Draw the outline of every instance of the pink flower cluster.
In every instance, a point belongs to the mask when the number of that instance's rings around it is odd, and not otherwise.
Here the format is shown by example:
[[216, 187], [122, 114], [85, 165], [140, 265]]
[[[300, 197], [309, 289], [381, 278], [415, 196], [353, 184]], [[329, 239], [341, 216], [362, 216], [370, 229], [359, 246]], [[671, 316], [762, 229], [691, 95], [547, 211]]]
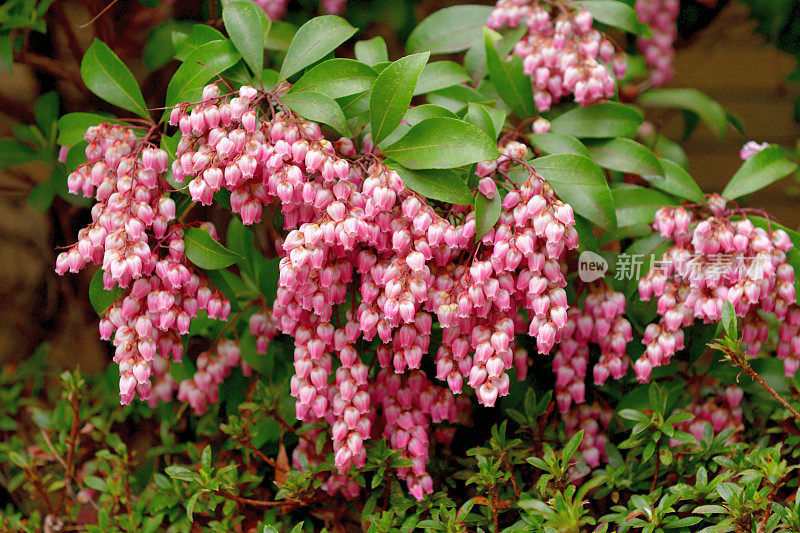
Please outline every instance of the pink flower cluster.
[[433, 386], [423, 372], [417, 370], [404, 374], [393, 373], [387, 367], [378, 373], [373, 393], [373, 401], [382, 405], [385, 422], [383, 434], [389, 442], [392, 448], [401, 452], [401, 456], [409, 459], [413, 462], [412, 466], [398, 469], [398, 476], [406, 481], [411, 495], [420, 500], [433, 490], [432, 480], [425, 469], [429, 454], [429, 435], [431, 423], [440, 423], [446, 421], [454, 423], [458, 421], [459, 410], [455, 397], [445, 389]]
[[278, 333], [277, 325], [271, 308], [267, 308], [261, 311], [258, 311], [252, 314], [249, 319], [249, 330], [251, 334], [256, 340], [256, 345], [257, 353], [262, 355], [266, 354], [270, 343]]
[[[133, 130], [108, 124], [89, 127], [85, 136], [87, 161], [68, 177], [69, 190], [97, 200], [92, 209], [92, 223], [79, 232], [77, 243], [58, 256], [56, 263], [56, 273], [77, 272], [91, 262], [102, 264], [104, 288], [109, 290], [117, 286], [127, 290], [105, 312], [99, 326], [101, 339], [107, 340], [114, 336], [115, 353], [114, 360], [119, 365], [121, 403], [130, 403], [136, 394], [147, 400], [155, 390], [154, 401], [171, 398], [174, 384], [168, 374], [169, 358], [179, 362], [184, 354], [180, 336], [188, 332], [191, 320], [202, 309], [207, 311], [209, 317], [227, 320], [231, 304], [195, 272], [184, 256], [183, 232], [178, 225], [169, 225], [175, 218], [175, 202], [165, 195], [163, 175], [167, 168], [167, 152], [149, 146], [145, 140], [136, 139]], [[156, 386], [150, 382], [154, 373]]]
[[279, 20], [285, 15], [289, 0], [251, 0], [263, 10], [269, 19], [274, 20]]
[[[514, 47], [514, 52], [523, 59], [524, 73], [532, 78], [535, 103], [539, 111], [546, 111], [561, 99], [573, 95], [576, 102], [583, 106], [614, 96], [616, 88], [615, 76], [620, 79], [624, 76], [626, 61], [616, 50], [615, 46], [598, 31], [593, 28], [593, 16], [586, 10], [559, 9], [539, 0], [499, 0], [486, 25], [495, 30], [507, 27], [515, 28], [521, 25], [527, 26], [528, 31]], [[614, 76], [609, 72], [607, 65], [613, 65]]]
[[669, 363], [671, 356], [683, 347], [684, 339], [682, 328], [690, 326], [696, 318], [706, 323], [720, 322], [724, 302], [730, 302], [741, 319], [743, 340], [749, 355], [756, 357], [768, 336], [768, 325], [760, 313], [772, 313], [782, 324], [777, 353], [783, 359], [786, 375], [793, 376], [800, 364], [800, 337], [796, 328], [800, 321], [800, 310], [795, 303], [794, 270], [786, 261], [786, 255], [793, 245], [786, 232], [780, 229], [768, 230], [756, 228], [750, 220], [741, 216], [736, 209], [727, 209], [725, 200], [714, 194], [703, 209], [665, 207], [657, 211], [654, 226], [664, 238], [673, 240], [675, 244], [651, 268], [638, 284], [642, 301], [657, 297], [660, 320], [647, 326], [644, 337], [646, 352], [635, 364], [637, 377], [643, 382], [649, 380], [652, 368]]
[[606, 451], [607, 436], [605, 435], [613, 415], [613, 410], [609, 408], [604, 408], [595, 403], [591, 405], [584, 404], [575, 406], [564, 414], [564, 420], [568, 439], [581, 430], [585, 431], [578, 449], [585, 464], [578, 464], [573, 467], [572, 478], [579, 478], [589, 473], [590, 469], [598, 466], [603, 462], [607, 462], [608, 458]]
[[[684, 422], [677, 427], [682, 431], [688, 432], [696, 438], [698, 443], [702, 441], [704, 429], [707, 425], [712, 428], [714, 436], [727, 429], [731, 429], [735, 432], [743, 431], [743, 413], [740, 405], [744, 393], [741, 388], [732, 385], [723, 390], [718, 387], [713, 388], [711, 396], [701, 403], [700, 399], [693, 400], [683, 411], [693, 414], [695, 418]], [[670, 439], [670, 445], [674, 447], [682, 443], [675, 439]]]
[[216, 404], [218, 400], [219, 387], [230, 374], [233, 367], [241, 366], [242, 372], [245, 376], [249, 376], [251, 372], [249, 365], [241, 358], [241, 352], [237, 343], [228, 339], [222, 339], [213, 349], [200, 354], [196, 361], [197, 371], [192, 378], [181, 381], [178, 387], [177, 400], [184, 402], [188, 402], [196, 414], [203, 414], [208, 405]]
[[[263, 10], [269, 19], [274, 20], [280, 20], [286, 13], [289, 2], [289, 0], [251, 0]], [[348, 0], [322, 0], [321, 5], [322, 11], [327, 14], [340, 14], [345, 8]]]
[[652, 37], [637, 37], [637, 45], [651, 70], [650, 75], [650, 81], [653, 86], [659, 87], [671, 81], [674, 75], [672, 63], [675, 57], [674, 43], [677, 38], [677, 19], [680, 9], [680, 0], [636, 0], [635, 9], [640, 22], [647, 24], [651, 32]]
[[557, 405], [562, 413], [568, 412], [572, 403], [581, 404], [585, 399], [585, 379], [589, 356], [589, 343], [598, 344], [601, 352], [600, 359], [593, 369], [594, 381], [596, 385], [603, 385], [609, 376], [619, 380], [625, 375], [630, 360], [625, 353], [627, 343], [632, 340], [632, 331], [630, 323], [624, 318], [625, 306], [625, 296], [608, 288], [604, 284], [589, 292], [581, 308], [575, 307], [570, 308], [567, 318], [567, 324], [553, 361], [553, 369], [556, 375], [555, 391]]
[[[369, 165], [349, 163], [359, 155], [352, 141], [342, 138], [334, 144], [323, 138], [319, 126], [282, 110], [266, 120], [259, 116], [258, 101], [275, 95], [261, 95], [246, 86], [234, 97], [222, 96], [214, 85], [204, 88], [202, 102], [189, 112], [187, 104], [176, 109], [170, 119], [183, 133], [173, 171], [176, 179], [189, 179], [191, 197], [207, 204], [222, 187], [230, 190], [232, 207], [248, 225], [260, 219], [263, 204], [278, 198], [288, 234], [282, 242], [278, 293], [272, 311], [278, 330], [295, 338], [294, 375], [290, 384], [298, 419], [311, 422], [325, 418], [331, 426], [336, 465], [341, 474], [364, 463], [363, 441], [369, 437], [377, 406], [369, 400], [368, 370], [355, 348], [359, 340], [381, 339], [375, 356], [379, 365], [400, 374], [419, 369], [429, 346], [434, 314], [444, 330], [442, 344], [436, 355], [437, 373], [458, 394], [465, 378], [483, 404], [491, 405], [510, 388], [507, 370], [514, 366], [520, 378], [527, 372], [527, 354], [513, 343], [515, 334], [526, 331], [537, 338], [538, 350], [546, 354], [556, 344], [567, 321], [566, 283], [560, 262], [566, 250], [578, 245], [572, 208], [557, 199], [545, 181], [532, 170], [520, 186], [504, 178], [510, 165], [524, 159], [526, 146], [514, 142], [502, 147], [503, 158], [482, 167], [484, 179], [503, 184], [502, 210], [497, 225], [476, 245], [474, 211], [456, 205], [447, 213], [438, 211], [422, 197], [404, 187], [403, 181], [372, 152]], [[413, 479], [406, 475], [411, 490], [430, 492], [419, 465]], [[409, 450], [401, 438], [398, 447], [415, 457], [426, 456], [416, 444]], [[358, 288], [359, 302], [347, 288], [351, 284]], [[527, 311], [528, 321], [523, 323], [521, 310]], [[446, 417], [430, 414], [434, 422]], [[385, 416], [388, 407], [379, 402]]]

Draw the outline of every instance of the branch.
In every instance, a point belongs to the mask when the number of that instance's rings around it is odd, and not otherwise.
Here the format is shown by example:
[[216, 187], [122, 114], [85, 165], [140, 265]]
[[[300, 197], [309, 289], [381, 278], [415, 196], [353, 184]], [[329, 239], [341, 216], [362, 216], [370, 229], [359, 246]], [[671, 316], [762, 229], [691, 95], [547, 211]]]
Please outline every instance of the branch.
[[28, 51], [20, 51], [14, 57], [15, 61], [29, 66], [34, 69], [44, 72], [71, 83], [82, 92], [88, 95], [92, 94], [84, 84], [79, 72], [75, 69], [69, 67], [57, 60]]
[[758, 383], [784, 407], [791, 413], [797, 423], [800, 424], [800, 413], [759, 375], [749, 364], [746, 354], [742, 351], [740, 341], [727, 338], [725, 340], [709, 344], [710, 348], [720, 350], [729, 359], [734, 366], [739, 368], [751, 378]]

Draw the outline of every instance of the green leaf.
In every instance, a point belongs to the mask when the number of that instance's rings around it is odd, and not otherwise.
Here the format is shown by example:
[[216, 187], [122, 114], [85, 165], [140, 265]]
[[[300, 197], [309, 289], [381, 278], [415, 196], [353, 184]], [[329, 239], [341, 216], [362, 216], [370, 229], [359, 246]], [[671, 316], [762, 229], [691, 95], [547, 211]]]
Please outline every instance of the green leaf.
[[418, 95], [442, 89], [470, 81], [465, 69], [460, 65], [451, 61], [437, 61], [425, 65], [419, 77], [413, 94]]
[[186, 257], [194, 264], [203, 269], [208, 270], [213, 270], [225, 268], [242, 259], [239, 255], [229, 250], [213, 239], [206, 230], [198, 228], [185, 228], [184, 232], [185, 252]]
[[93, 489], [102, 493], [107, 491], [108, 489], [106, 482], [100, 478], [96, 476], [88, 476], [84, 479], [84, 483], [88, 488]]
[[331, 98], [338, 98], [370, 90], [377, 75], [371, 67], [355, 60], [337, 58], [322, 62], [308, 70], [291, 88], [290, 93], [294, 93], [302, 91], [312, 91], [323, 94]]
[[188, 57], [190, 53], [200, 46], [213, 41], [226, 40], [225, 36], [218, 30], [210, 26], [202, 24], [195, 24], [191, 29], [188, 35], [182, 35], [180, 32], [172, 31], [172, 40], [175, 51], [175, 59], [184, 62]]
[[728, 336], [735, 339], [737, 336], [737, 329], [738, 331], [736, 312], [731, 303], [727, 300], [723, 303], [723, 307], [721, 313], [722, 324]]
[[263, 13], [254, 3], [246, 1], [227, 2], [222, 11], [222, 16], [226, 30], [231, 40], [255, 75], [260, 78], [264, 61], [264, 34], [265, 30], [262, 19]]
[[374, 83], [371, 94], [369, 110], [372, 140], [376, 144], [388, 136], [399, 124], [409, 107], [417, 81], [429, 57], [428, 52], [404, 57], [390, 64], [380, 73]]
[[359, 41], [355, 43], [354, 52], [357, 60], [370, 66], [383, 62], [388, 61], [388, 53], [386, 44], [384, 40], [381, 36], [377, 36], [371, 39]]
[[639, 111], [630, 106], [614, 102], [603, 102], [589, 106], [576, 108], [566, 112], [551, 121], [551, 132], [570, 135], [580, 138], [630, 137], [635, 135], [638, 128], [643, 122], [643, 116]]
[[34, 161], [38, 158], [38, 152], [34, 150], [28, 145], [14, 139], [0, 139], [0, 169], [8, 168]]
[[444, 54], [462, 51], [469, 48], [480, 39], [482, 30], [493, 9], [491, 6], [471, 5], [458, 5], [439, 10], [426, 18], [412, 31], [407, 42], [407, 52], [412, 53], [428, 51], [432, 54]]
[[498, 192], [491, 201], [485, 195], [478, 193], [475, 198], [475, 217], [476, 227], [475, 242], [479, 242], [493, 227], [499, 219], [502, 205], [502, 201]]
[[589, 151], [583, 143], [575, 137], [570, 135], [552, 132], [538, 134], [531, 134], [529, 137], [531, 144], [546, 154], [551, 154], [568, 153], [590, 157]]
[[432, 104], [424, 104], [410, 108], [406, 113], [404, 117], [405, 122], [412, 126], [428, 118], [446, 117], [458, 119], [457, 115], [451, 111], [443, 107]]
[[8, 34], [0, 34], [0, 71], [10, 74], [13, 74], [13, 50], [11, 40]]
[[577, 4], [590, 12], [595, 20], [610, 26], [619, 28], [634, 34], [648, 36], [650, 33], [647, 26], [639, 22], [636, 13], [632, 7], [625, 3], [617, 0], [582, 0]]
[[486, 107], [481, 104], [470, 102], [465, 116], [465, 120], [479, 128], [487, 134], [491, 138], [496, 139], [499, 133], [495, 128], [495, 124]]
[[264, 42], [265, 49], [270, 50], [284, 52], [288, 50], [291, 43], [298, 30], [295, 25], [281, 21], [271, 21], [265, 29]]
[[616, 228], [616, 218], [613, 198], [602, 171], [588, 158], [579, 155], [569, 154], [558, 154], [541, 157], [530, 162], [531, 166], [544, 177], [563, 201], [570, 204], [576, 213], [588, 219], [605, 230], [612, 231]]
[[196, 492], [191, 496], [187, 502], [186, 507], [187, 511], [187, 515], [193, 523], [193, 510], [199, 498], [202, 493], [200, 492]]
[[[173, 39], [173, 33], [178, 34], [189, 34], [194, 25], [191, 21], [185, 21], [167, 20], [167, 21], [153, 28], [149, 33], [143, 51], [142, 60], [144, 66], [150, 73], [162, 67], [170, 61], [176, 55], [176, 50]], [[215, 39], [224, 38], [221, 34]], [[183, 42], [189, 39], [187, 35]]]
[[743, 163], [739, 169], [730, 180], [721, 194], [725, 198], [732, 200], [759, 190], [783, 178], [796, 170], [797, 165], [787, 159], [781, 146], [773, 145], [759, 152]]
[[524, 118], [535, 117], [537, 113], [533, 98], [531, 79], [523, 73], [522, 58], [514, 53], [510, 61], [504, 61], [499, 54], [495, 42], [500, 40], [500, 35], [487, 28], [484, 32], [486, 51], [487, 66], [490, 78], [498, 94], [505, 104], [519, 117]]
[[452, 170], [412, 170], [390, 161], [386, 164], [399, 174], [406, 188], [414, 191], [427, 198], [459, 205], [473, 205], [475, 197], [464, 181]]
[[461, 112], [471, 102], [489, 105], [494, 105], [496, 97], [489, 97], [470, 87], [462, 85], [456, 85], [441, 90], [432, 92], [427, 95], [427, 99], [430, 103], [440, 105], [447, 108], [456, 113]]
[[663, 88], [648, 90], [638, 98], [637, 103], [646, 107], [669, 108], [675, 108], [693, 112], [700, 116], [704, 123], [720, 136], [724, 135], [727, 129], [727, 114], [721, 105], [697, 89], [688, 89], [684, 88], [668, 89]]
[[641, 175], [662, 175], [663, 171], [657, 157], [647, 148], [643, 145], [630, 139], [621, 137], [607, 140], [593, 140], [585, 142], [592, 160], [601, 167], [622, 172]]
[[349, 127], [341, 108], [338, 103], [328, 96], [314, 91], [301, 91], [303, 92], [291, 93], [281, 98], [282, 103], [300, 115], [310, 120], [323, 123], [330, 126], [343, 136], [350, 136]]
[[92, 92], [104, 100], [123, 109], [133, 112], [148, 120], [152, 119], [146, 108], [143, 96], [135, 79], [131, 72], [113, 51], [102, 41], [95, 39], [87, 50], [82, 60], [80, 70], [83, 81]]
[[[640, 186], [624, 184], [611, 190], [616, 208], [617, 224], [619, 228], [640, 225], [646, 226], [653, 223], [656, 211], [663, 206], [677, 205], [674, 199], [658, 191]], [[648, 228], [645, 234], [649, 236], [651, 232]]]
[[89, 298], [90, 302], [97, 313], [101, 314], [126, 292], [117, 285], [111, 290], [105, 290], [103, 282], [103, 270], [98, 270], [92, 278], [89, 288]]
[[466, 122], [450, 118], [431, 118], [416, 124], [403, 138], [382, 150], [385, 156], [398, 162], [404, 166], [411, 169], [452, 168], [478, 162], [496, 160], [499, 156], [499, 152], [494, 141], [478, 128]]
[[663, 158], [659, 160], [663, 171], [663, 175], [642, 175], [642, 177], [656, 188], [681, 198], [695, 202], [703, 202], [705, 198], [701, 189], [690, 175], [682, 167], [670, 160]]
[[36, 123], [43, 134], [49, 139], [53, 132], [52, 129], [55, 122], [57, 121], [59, 112], [59, 99], [58, 94], [54, 91], [50, 91], [40, 96], [36, 101], [34, 107], [34, 115]]
[[326, 15], [313, 18], [299, 28], [287, 50], [285, 59], [280, 71], [281, 78], [286, 79], [319, 60], [323, 58], [356, 33], [357, 29], [353, 27], [343, 18], [333, 15]]
[[204, 86], [211, 80], [218, 76], [221, 72], [233, 66], [241, 57], [232, 42], [228, 40], [217, 40], [200, 45], [191, 52], [176, 72], [168, 86], [166, 96], [166, 106], [173, 106], [183, 102], [193, 102], [199, 100]]
[[210, 471], [211, 465], [212, 454], [210, 445], [206, 445], [202, 452], [201, 457], [201, 466], [202, 470], [206, 471]]
[[562, 454], [562, 461], [568, 462], [572, 458], [574, 454], [577, 450], [583, 438], [583, 430], [579, 430], [575, 435], [573, 435], [564, 447]]
[[116, 122], [115, 118], [92, 113], [75, 112], [64, 115], [58, 119], [58, 136], [56, 141], [59, 145], [66, 146], [70, 146], [78, 143], [84, 140], [85, 133], [89, 127], [108, 122]]

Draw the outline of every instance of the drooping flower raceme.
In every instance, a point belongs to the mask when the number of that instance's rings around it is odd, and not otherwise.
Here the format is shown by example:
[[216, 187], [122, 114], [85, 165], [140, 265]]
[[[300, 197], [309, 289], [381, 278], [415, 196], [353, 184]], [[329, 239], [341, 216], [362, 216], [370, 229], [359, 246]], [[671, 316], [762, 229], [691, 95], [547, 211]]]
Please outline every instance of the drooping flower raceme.
[[632, 329], [630, 323], [624, 318], [625, 306], [625, 297], [601, 284], [600, 288], [592, 286], [582, 305], [570, 308], [562, 340], [558, 345], [553, 362], [553, 369], [556, 375], [555, 391], [558, 408], [563, 414], [570, 409], [571, 403], [582, 404], [585, 398], [585, 379], [589, 356], [589, 342], [599, 345], [601, 353], [600, 358], [593, 370], [594, 381], [596, 385], [603, 385], [609, 376], [619, 380], [625, 375], [630, 362], [625, 352], [627, 344], [632, 338]]
[[660, 321], [647, 326], [643, 340], [647, 352], [634, 364], [639, 381], [648, 381], [653, 367], [668, 364], [672, 355], [684, 346], [683, 328], [689, 326], [697, 319], [705, 323], [715, 323], [721, 320], [722, 307], [726, 301], [731, 303], [742, 323], [742, 339], [749, 355], [755, 358], [767, 338], [769, 329], [764, 314], [773, 314], [781, 323], [777, 354], [783, 360], [786, 376], [794, 376], [800, 364], [800, 308], [796, 305], [793, 267], [786, 262], [786, 255], [793, 245], [784, 230], [757, 227], [738, 210], [727, 208], [726, 200], [713, 194], [702, 209], [666, 207], [657, 210], [654, 227], [665, 238], [674, 241], [674, 245], [655, 263], [639, 283], [639, 292], [642, 299], [657, 298]]
[[[377, 364], [398, 374], [412, 372], [411, 389], [421, 388], [418, 370], [428, 349], [434, 318], [443, 329], [442, 343], [436, 355], [437, 376], [448, 383], [452, 393], [461, 393], [465, 379], [483, 405], [492, 405], [510, 389], [507, 371], [514, 366], [519, 378], [527, 372], [527, 354], [514, 343], [515, 334], [526, 332], [536, 337], [539, 351], [547, 354], [559, 340], [567, 319], [567, 299], [561, 261], [565, 252], [578, 244], [572, 208], [558, 199], [544, 180], [530, 169], [515, 183], [508, 178], [509, 168], [523, 160], [527, 147], [514, 141], [503, 146], [501, 159], [480, 165], [480, 194], [503, 194], [499, 220], [477, 245], [474, 241], [476, 224], [473, 210], [455, 206], [444, 213], [405, 187], [398, 173], [386, 166], [367, 141], [362, 148], [369, 153], [369, 164], [353, 164], [354, 159], [365, 158], [348, 138], [332, 143], [323, 137], [319, 126], [284, 110], [264, 119], [257, 103], [266, 96], [244, 86], [236, 96], [223, 96], [214, 84], [203, 90], [203, 101], [190, 111], [187, 105], [177, 107], [170, 119], [182, 132], [172, 173], [178, 181], [187, 181], [191, 198], [206, 205], [223, 187], [231, 192], [231, 207], [249, 225], [261, 219], [264, 205], [278, 199], [288, 233], [282, 243], [278, 290], [272, 313], [278, 330], [293, 337], [295, 375], [290, 382], [298, 419], [309, 422], [324, 419], [330, 424], [336, 465], [341, 473], [364, 463], [363, 441], [371, 437], [375, 409], [380, 407], [391, 428], [385, 401], [377, 405], [369, 397], [369, 371], [355, 347], [360, 339], [382, 341], [376, 349]], [[421, 465], [406, 480], [416, 497], [431, 490]], [[406, 455], [424, 465], [422, 449], [412, 442], [413, 447], [397, 446]], [[346, 289], [351, 283], [358, 287], [357, 299]], [[434, 423], [448, 417], [429, 414]]]
[[651, 32], [651, 37], [637, 37], [637, 45], [650, 69], [650, 82], [654, 87], [659, 87], [671, 81], [674, 75], [673, 63], [675, 56], [674, 43], [677, 37], [677, 19], [680, 9], [680, 0], [636, 0], [635, 9], [640, 22], [647, 24]]
[[[231, 304], [203, 278], [185, 258], [183, 232], [180, 225], [175, 222], [175, 202], [165, 194], [169, 188], [163, 177], [168, 161], [166, 152], [151, 146], [146, 140], [136, 138], [134, 130], [108, 124], [88, 128], [86, 154], [88, 162], [80, 166], [68, 178], [69, 191], [97, 199], [92, 210], [92, 223], [79, 232], [77, 243], [58, 256], [56, 263], [56, 273], [77, 272], [90, 263], [101, 264], [103, 284], [107, 291], [119, 286], [125, 292], [105, 311], [99, 327], [101, 339], [107, 340], [114, 336], [115, 360], [120, 370], [120, 392], [122, 404], [130, 403], [136, 394], [147, 400], [155, 390], [155, 399], [170, 399], [175, 385], [168, 373], [168, 360], [180, 361], [184, 352], [180, 337], [188, 332], [191, 321], [202, 308], [210, 318], [228, 319]], [[156, 379], [155, 388], [150, 380], [154, 374]]]
[[[627, 62], [617, 51], [614, 45], [593, 27], [593, 17], [588, 11], [559, 4], [560, 10], [550, 3], [537, 0], [499, 0], [486, 25], [493, 29], [527, 27], [527, 31], [514, 48], [514, 53], [523, 59], [523, 71], [532, 79], [535, 103], [539, 111], [548, 111], [551, 106], [572, 95], [577, 103], [584, 106], [612, 97], [616, 89], [615, 77], [623, 78]], [[613, 74], [609, 70], [607, 66], [612, 66]]]

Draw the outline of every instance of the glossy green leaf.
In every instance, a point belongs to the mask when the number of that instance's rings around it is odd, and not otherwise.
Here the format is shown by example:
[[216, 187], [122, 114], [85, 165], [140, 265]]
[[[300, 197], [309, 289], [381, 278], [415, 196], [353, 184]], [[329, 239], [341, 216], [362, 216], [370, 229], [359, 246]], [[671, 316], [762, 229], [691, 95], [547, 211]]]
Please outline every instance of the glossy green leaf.
[[300, 115], [310, 120], [323, 123], [329, 125], [339, 133], [345, 136], [350, 136], [349, 127], [341, 108], [338, 103], [328, 96], [314, 91], [301, 91], [303, 92], [291, 93], [281, 98], [282, 103]]
[[531, 161], [530, 165], [545, 178], [561, 199], [572, 206], [574, 211], [604, 229], [612, 232], [616, 227], [616, 217], [613, 197], [601, 169], [588, 158], [573, 154], [558, 154], [541, 157]]
[[697, 114], [709, 128], [720, 136], [724, 135], [727, 129], [727, 113], [721, 105], [702, 92], [696, 89], [678, 88], [660, 88], [646, 91], [638, 98], [637, 103], [645, 107], [668, 108], [675, 108], [690, 111]]
[[271, 21], [265, 30], [264, 41], [264, 49], [284, 52], [288, 50], [293, 39], [298, 30], [297, 26], [283, 21]]
[[427, 198], [458, 205], [473, 205], [475, 197], [464, 181], [456, 172], [449, 170], [411, 170], [388, 160], [388, 166], [398, 172], [406, 188], [414, 191]]
[[242, 259], [239, 255], [229, 250], [213, 239], [207, 231], [199, 228], [184, 228], [185, 256], [195, 265], [206, 270], [213, 270], [225, 268]]
[[175, 49], [175, 59], [184, 62], [190, 53], [200, 46], [209, 42], [227, 39], [219, 30], [204, 24], [194, 24], [188, 34], [173, 30], [172, 35], [173, 46]]
[[591, 159], [601, 167], [622, 172], [641, 175], [662, 175], [663, 171], [657, 157], [645, 146], [633, 140], [621, 137], [605, 140], [590, 140], [585, 143], [590, 153]]
[[89, 127], [108, 122], [116, 122], [115, 118], [92, 113], [75, 112], [66, 114], [59, 118], [57, 123], [58, 131], [57, 144], [64, 146], [70, 146], [84, 140], [85, 133]]
[[499, 194], [496, 194], [494, 198], [490, 200], [485, 195], [478, 193], [475, 198], [475, 218], [476, 228], [475, 241], [478, 242], [491, 230], [498, 220], [501, 212], [502, 202]]
[[183, 64], [179, 67], [168, 86], [166, 96], [166, 106], [172, 106], [184, 102], [193, 102], [199, 100], [204, 86], [222, 72], [236, 63], [241, 57], [232, 42], [227, 40], [217, 40], [200, 45], [189, 54]]
[[382, 150], [385, 156], [409, 168], [415, 169], [426, 168], [453, 168], [478, 162], [495, 160], [500, 155], [494, 140], [478, 128], [466, 122], [450, 118], [431, 118], [416, 124], [403, 138]]
[[105, 311], [118, 299], [125, 294], [125, 290], [116, 285], [110, 290], [105, 290], [103, 282], [103, 271], [98, 269], [92, 278], [89, 288], [89, 298], [90, 302], [97, 313], [101, 314]]
[[494, 105], [496, 99], [493, 97], [489, 97], [470, 87], [462, 85], [456, 85], [441, 90], [428, 93], [427, 98], [428, 102], [445, 107], [456, 113], [462, 111], [471, 102], [489, 105]]
[[384, 40], [381, 36], [377, 36], [371, 39], [359, 41], [354, 44], [355, 59], [370, 66], [380, 63], [388, 61], [388, 53], [386, 44]]
[[[624, 184], [611, 189], [612, 195], [616, 209], [617, 224], [619, 228], [638, 225], [645, 226], [653, 223], [656, 210], [664, 206], [674, 205], [678, 203], [671, 197], [656, 190], [634, 185]], [[646, 234], [652, 233], [648, 228]]]
[[[184, 40], [188, 38], [194, 24], [189, 21], [168, 20], [154, 28], [149, 33], [143, 51], [142, 60], [144, 66], [150, 73], [162, 67], [170, 61], [176, 55], [176, 50], [173, 38], [173, 34], [177, 35], [184, 34]], [[221, 33], [217, 39], [223, 38]]]
[[404, 57], [390, 64], [379, 74], [372, 88], [369, 110], [372, 140], [378, 143], [390, 134], [399, 124], [406, 112], [410, 103], [419, 77], [429, 57], [429, 53], [421, 53]]
[[534, 117], [538, 114], [534, 103], [532, 86], [530, 78], [523, 73], [522, 59], [514, 53], [511, 60], [507, 61], [500, 56], [495, 42], [500, 39], [499, 34], [485, 28], [484, 35], [486, 50], [487, 67], [492, 84], [503, 101], [517, 116], [523, 118]]
[[338, 98], [370, 90], [377, 75], [371, 67], [355, 60], [337, 58], [322, 62], [309, 69], [293, 86], [290, 92], [294, 93], [302, 91], [312, 91], [320, 93], [332, 98]]
[[431, 104], [423, 104], [409, 109], [404, 116], [404, 120], [410, 127], [428, 118], [445, 117], [458, 119], [457, 115], [451, 111], [443, 107]]
[[672, 161], [661, 158], [660, 163], [663, 171], [663, 175], [643, 175], [642, 177], [657, 189], [664, 191], [680, 198], [695, 202], [703, 202], [705, 198], [701, 189], [690, 175], [681, 167]]
[[407, 41], [407, 52], [415, 53], [428, 51], [432, 54], [444, 54], [462, 51], [467, 49], [480, 39], [482, 30], [493, 9], [491, 6], [473, 5], [458, 5], [442, 9], [425, 18], [412, 32]]
[[566, 112], [551, 121], [551, 132], [570, 135], [580, 138], [630, 137], [635, 135], [638, 128], [643, 122], [643, 116], [639, 111], [630, 106], [614, 102], [603, 102], [589, 106], [576, 108]]
[[634, 9], [629, 5], [623, 2], [616, 0], [583, 0], [577, 3], [579, 6], [584, 8], [591, 13], [594, 19], [604, 24], [622, 29], [630, 33], [641, 35], [650, 35], [649, 30], [645, 24], [640, 23]]
[[781, 146], [773, 145], [759, 152], [743, 163], [739, 169], [730, 180], [721, 194], [725, 198], [732, 200], [753, 193], [789, 175], [797, 169], [797, 165], [787, 159]]
[[495, 124], [486, 107], [480, 104], [470, 102], [465, 117], [466, 121], [474, 125], [486, 133], [491, 138], [496, 139], [499, 133], [495, 128]]
[[285, 79], [323, 58], [355, 34], [357, 30], [342, 18], [334, 15], [326, 15], [313, 18], [299, 28], [287, 50], [285, 59], [280, 71], [281, 78]]
[[531, 144], [546, 154], [551, 154], [568, 153], [590, 157], [589, 151], [583, 143], [575, 137], [570, 135], [552, 132], [538, 134], [531, 134], [529, 137]]
[[225, 29], [244, 60], [258, 78], [260, 77], [264, 62], [264, 36], [265, 28], [263, 22], [263, 12], [253, 3], [249, 1], [232, 1], [225, 4], [222, 13]]
[[419, 77], [414, 91], [414, 95], [418, 95], [442, 89], [470, 81], [465, 69], [460, 65], [451, 61], [437, 61], [425, 65]]
[[92, 92], [104, 100], [118, 107], [135, 113], [140, 116], [149, 120], [151, 118], [136, 80], [130, 71], [114, 52], [102, 41], [95, 39], [87, 50], [82, 60], [80, 70], [83, 81]]

